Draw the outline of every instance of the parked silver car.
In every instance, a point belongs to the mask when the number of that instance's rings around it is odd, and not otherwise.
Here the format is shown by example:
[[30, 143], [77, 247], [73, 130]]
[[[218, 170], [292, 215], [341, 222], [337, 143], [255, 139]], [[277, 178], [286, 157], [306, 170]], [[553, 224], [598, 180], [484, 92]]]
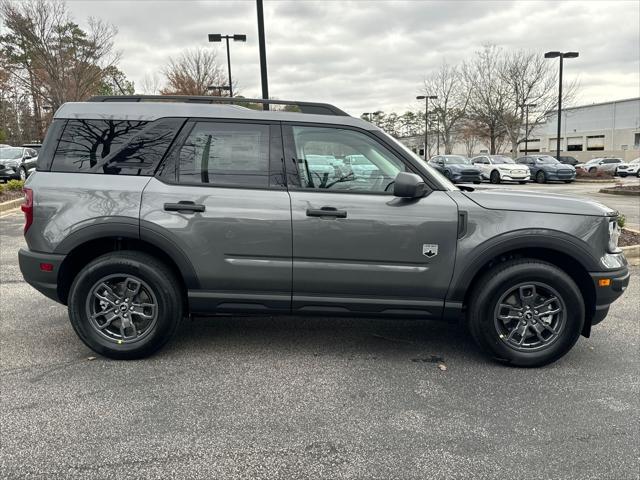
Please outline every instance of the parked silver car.
[[615, 174], [616, 170], [619, 165], [623, 163], [622, 159], [618, 158], [595, 158], [585, 163], [576, 165], [575, 168], [582, 171], [593, 174], [599, 172], [609, 172]]

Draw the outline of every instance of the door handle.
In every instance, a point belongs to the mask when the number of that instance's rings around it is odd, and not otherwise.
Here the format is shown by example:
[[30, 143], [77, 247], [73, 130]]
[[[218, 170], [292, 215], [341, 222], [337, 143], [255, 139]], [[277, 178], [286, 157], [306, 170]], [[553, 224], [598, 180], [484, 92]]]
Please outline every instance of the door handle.
[[184, 213], [205, 212], [205, 205], [200, 204], [196, 204], [192, 201], [180, 201], [177, 203], [164, 203], [164, 211], [174, 211]]
[[337, 208], [333, 207], [324, 206], [319, 209], [314, 209], [310, 208], [306, 210], [306, 215], [310, 217], [326, 217], [343, 218], [347, 218], [347, 210], [338, 210]]

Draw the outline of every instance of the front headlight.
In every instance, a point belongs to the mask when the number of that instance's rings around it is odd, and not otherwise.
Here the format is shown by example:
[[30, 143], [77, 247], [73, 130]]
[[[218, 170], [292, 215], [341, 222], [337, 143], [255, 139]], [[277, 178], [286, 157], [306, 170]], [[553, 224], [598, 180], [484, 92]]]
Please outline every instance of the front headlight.
[[609, 222], [609, 232], [608, 249], [610, 253], [618, 253], [620, 250], [618, 246], [618, 242], [621, 232], [621, 230], [618, 224], [617, 217]]

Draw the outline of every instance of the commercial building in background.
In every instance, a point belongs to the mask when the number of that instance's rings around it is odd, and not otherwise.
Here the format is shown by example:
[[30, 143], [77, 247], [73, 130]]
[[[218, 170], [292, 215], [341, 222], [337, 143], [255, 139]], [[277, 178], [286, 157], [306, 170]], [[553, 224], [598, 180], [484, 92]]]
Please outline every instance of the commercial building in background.
[[[631, 160], [640, 156], [640, 98], [634, 98], [566, 108], [562, 110], [561, 135], [561, 146], [562, 154], [572, 156], [581, 161], [585, 161], [599, 157], [618, 157], [624, 160]], [[556, 149], [557, 135], [557, 112], [549, 115], [547, 122], [534, 130], [528, 142], [528, 150], [532, 152], [536, 151], [554, 153]], [[520, 144], [520, 150], [524, 151], [524, 144]]]
[[[561, 139], [561, 154], [574, 157], [582, 162], [596, 157], [618, 157], [628, 161], [640, 156], [640, 97], [566, 108], [562, 110]], [[528, 151], [555, 154], [557, 134], [557, 112], [550, 112], [545, 123], [534, 129], [528, 140]], [[399, 139], [409, 148], [422, 156], [424, 145], [424, 136], [414, 136]], [[460, 142], [454, 145], [453, 154], [469, 155], [471, 145]], [[479, 141], [471, 148], [472, 154], [488, 153], [489, 147]], [[436, 131], [429, 135], [431, 156], [436, 154]], [[511, 154], [510, 144], [505, 142], [502, 153]], [[524, 142], [519, 147], [519, 154], [524, 154]], [[445, 152], [441, 144], [441, 153]]]

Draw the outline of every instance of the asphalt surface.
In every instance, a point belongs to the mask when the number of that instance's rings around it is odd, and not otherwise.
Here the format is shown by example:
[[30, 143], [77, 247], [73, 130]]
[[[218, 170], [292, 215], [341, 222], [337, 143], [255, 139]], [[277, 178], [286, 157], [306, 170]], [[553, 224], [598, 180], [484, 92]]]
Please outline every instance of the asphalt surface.
[[[511, 369], [492, 363], [481, 355], [462, 328], [433, 322], [317, 318], [255, 317], [200, 319], [184, 323], [176, 338], [154, 357], [138, 361], [113, 361], [95, 356], [75, 337], [64, 309], [24, 284], [17, 265], [16, 250], [23, 244], [21, 215], [11, 214], [0, 219], [0, 478], [224, 478], [271, 479], [287, 478], [434, 479], [639, 479], [640, 410], [639, 379], [639, 269], [634, 267], [629, 291], [612, 308], [609, 317], [559, 362], [541, 369]], [[440, 358], [446, 370], [437, 367]]]

